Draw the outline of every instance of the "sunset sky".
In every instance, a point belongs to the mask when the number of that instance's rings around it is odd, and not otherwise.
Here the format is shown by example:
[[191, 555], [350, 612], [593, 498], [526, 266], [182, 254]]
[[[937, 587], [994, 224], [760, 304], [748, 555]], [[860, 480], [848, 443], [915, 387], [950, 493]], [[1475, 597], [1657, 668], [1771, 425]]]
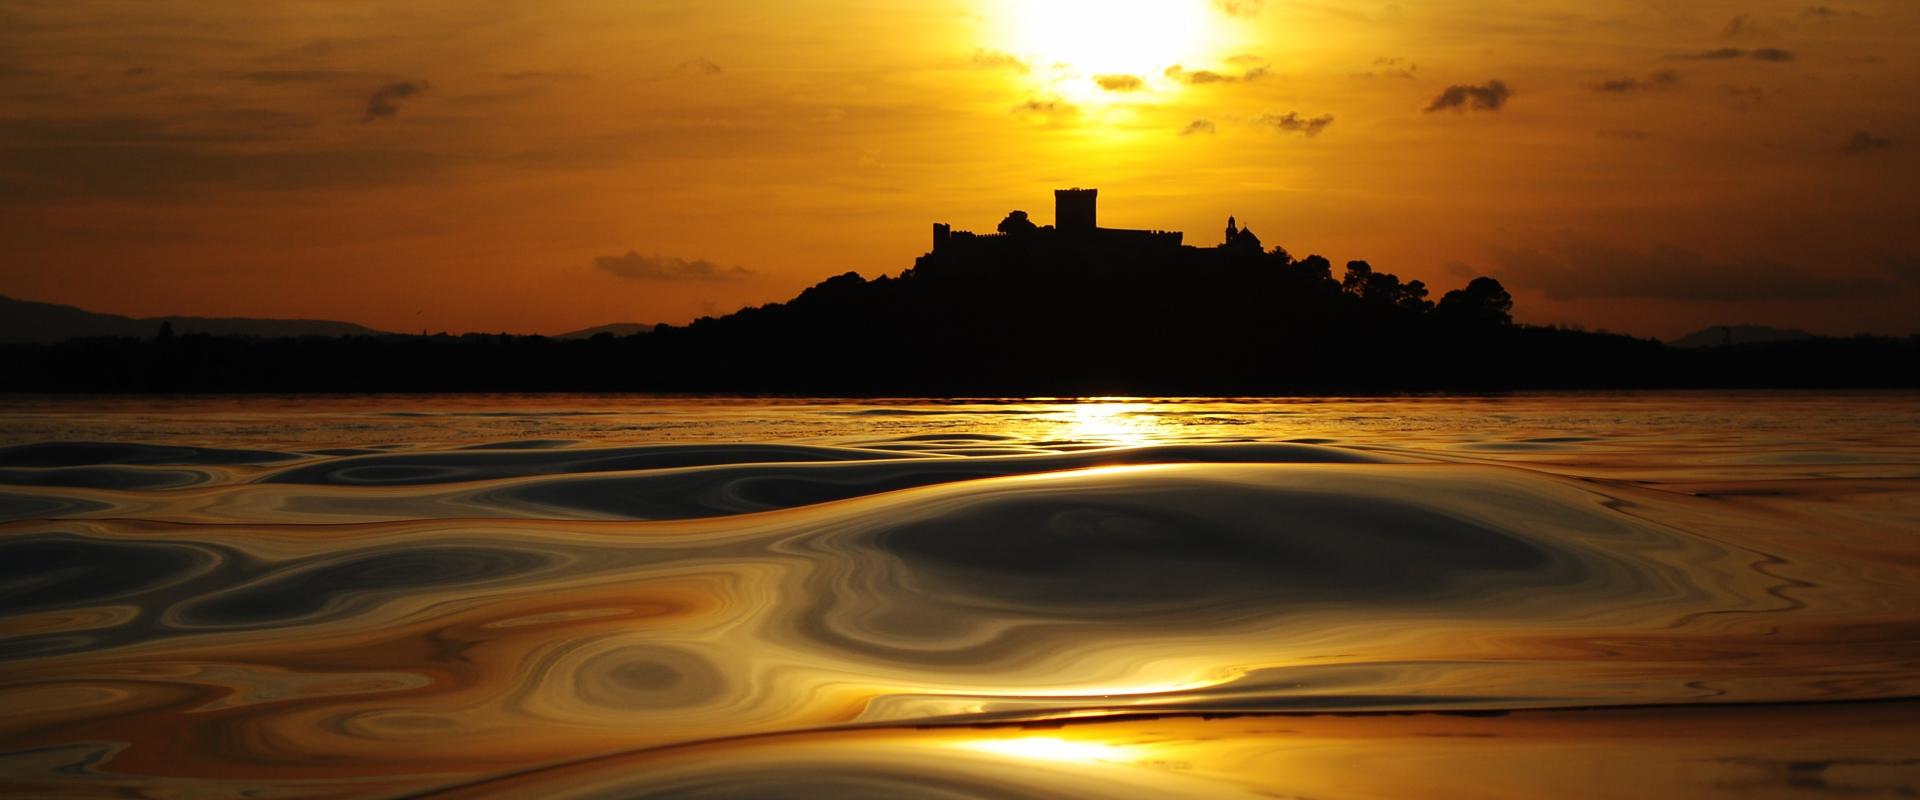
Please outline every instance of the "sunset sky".
[[897, 274], [928, 248], [932, 221], [985, 232], [1014, 207], [1050, 224], [1054, 187], [1100, 187], [1103, 225], [1185, 230], [1190, 244], [1216, 244], [1229, 214], [1295, 254], [1359, 260], [1445, 290], [1487, 273], [1514, 291], [1519, 319], [1668, 337], [1711, 324], [1760, 322], [1835, 334], [1920, 332], [1920, 3], [1904, 0], [1688, 2], [1431, 0], [1367, 3], [1238, 0], [431, 0], [0, 0], [0, 294], [116, 313], [328, 317], [390, 330], [557, 332], [617, 321], [676, 322], [785, 298], [833, 273]]

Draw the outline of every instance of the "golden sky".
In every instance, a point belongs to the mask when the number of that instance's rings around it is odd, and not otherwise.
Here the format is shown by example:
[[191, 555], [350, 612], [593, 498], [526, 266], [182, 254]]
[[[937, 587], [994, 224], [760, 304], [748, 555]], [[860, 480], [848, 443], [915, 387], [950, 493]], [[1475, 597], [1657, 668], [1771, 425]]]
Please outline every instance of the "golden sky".
[[1906, 0], [1759, 1], [1443, 0], [1362, 3], [1259, 0], [274, 0], [0, 0], [0, 294], [118, 313], [320, 317], [394, 330], [556, 332], [617, 321], [674, 322], [785, 298], [832, 273], [895, 274], [928, 248], [931, 221], [988, 231], [1013, 207], [1051, 223], [1054, 187], [1099, 186], [1103, 225], [1184, 230], [1192, 244], [1216, 244], [1229, 214], [1295, 254], [1358, 260], [1445, 289], [1491, 273], [1515, 292], [1520, 320], [1670, 336], [1710, 324], [1757, 322], [1831, 333], [1920, 331], [1920, 4]]

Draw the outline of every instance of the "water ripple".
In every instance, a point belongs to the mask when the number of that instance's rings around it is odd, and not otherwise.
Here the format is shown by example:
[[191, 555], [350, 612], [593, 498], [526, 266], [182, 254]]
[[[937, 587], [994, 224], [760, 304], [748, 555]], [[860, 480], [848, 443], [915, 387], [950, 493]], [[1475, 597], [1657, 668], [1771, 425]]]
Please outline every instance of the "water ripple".
[[[1678, 709], [1748, 706], [1777, 730], [1809, 715], [1831, 715], [1830, 769], [1902, 770], [1897, 744], [1920, 732], [1891, 713], [1827, 711], [1828, 705], [1920, 697], [1920, 570], [1910, 555], [1920, 489], [1904, 473], [1839, 479], [1780, 472], [1771, 484], [1720, 475], [1680, 483], [1622, 479], [1599, 455], [1612, 441], [1545, 429], [1457, 437], [1446, 449], [1330, 447], [1334, 437], [1117, 446], [1063, 427], [1078, 411], [1045, 414], [1043, 436], [920, 427], [942, 408], [828, 410], [843, 435], [809, 443], [575, 446], [590, 436], [516, 427], [450, 445], [305, 446], [294, 451], [53, 442], [0, 449], [0, 625], [0, 789], [22, 795], [395, 795], [446, 787], [450, 796], [1200, 796], [1244, 791], [1343, 796], [1340, 781], [1311, 781], [1312, 753], [1361, 752], [1445, 764], [1426, 736], [1591, 735], [1583, 747], [1608, 747], [1676, 719], [1716, 745], [1667, 764], [1731, 786], [1779, 788], [1755, 771], [1784, 761], [1786, 744], [1747, 745], [1744, 720]], [[1610, 707], [1675, 709], [1620, 729], [1560, 716], [1538, 724], [1501, 717]], [[1795, 458], [1732, 452], [1720, 460], [1757, 471]], [[1664, 758], [1651, 740], [1619, 745], [1627, 761]], [[1225, 411], [1148, 413], [1214, 426]], [[581, 427], [600, 417], [539, 413]]]

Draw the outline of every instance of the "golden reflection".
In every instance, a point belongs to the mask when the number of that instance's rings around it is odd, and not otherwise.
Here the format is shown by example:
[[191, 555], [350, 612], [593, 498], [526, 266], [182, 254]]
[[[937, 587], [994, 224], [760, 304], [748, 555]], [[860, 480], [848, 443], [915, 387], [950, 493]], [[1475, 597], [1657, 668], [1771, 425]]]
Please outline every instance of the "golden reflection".
[[1037, 760], [1085, 764], [1131, 762], [1139, 760], [1138, 747], [1086, 741], [1074, 741], [1052, 736], [1023, 736], [1025, 737], [970, 740], [958, 742], [957, 747], [1003, 756]]
[[1126, 446], [1139, 446], [1153, 443], [1156, 424], [1156, 417], [1143, 413], [1153, 409], [1149, 404], [1139, 403], [1096, 401], [1072, 405], [1066, 418], [1068, 423], [1067, 438]]

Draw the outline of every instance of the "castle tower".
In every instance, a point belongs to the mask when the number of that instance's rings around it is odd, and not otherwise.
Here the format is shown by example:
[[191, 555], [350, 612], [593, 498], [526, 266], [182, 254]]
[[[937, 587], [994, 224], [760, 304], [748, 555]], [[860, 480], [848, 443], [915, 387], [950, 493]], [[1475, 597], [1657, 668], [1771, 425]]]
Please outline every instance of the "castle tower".
[[1097, 189], [1072, 189], [1056, 190], [1056, 203], [1055, 226], [1060, 231], [1082, 231], [1089, 232], [1097, 228]]
[[944, 223], [933, 223], [933, 251], [938, 252], [944, 249], [947, 244], [951, 241], [951, 225]]

